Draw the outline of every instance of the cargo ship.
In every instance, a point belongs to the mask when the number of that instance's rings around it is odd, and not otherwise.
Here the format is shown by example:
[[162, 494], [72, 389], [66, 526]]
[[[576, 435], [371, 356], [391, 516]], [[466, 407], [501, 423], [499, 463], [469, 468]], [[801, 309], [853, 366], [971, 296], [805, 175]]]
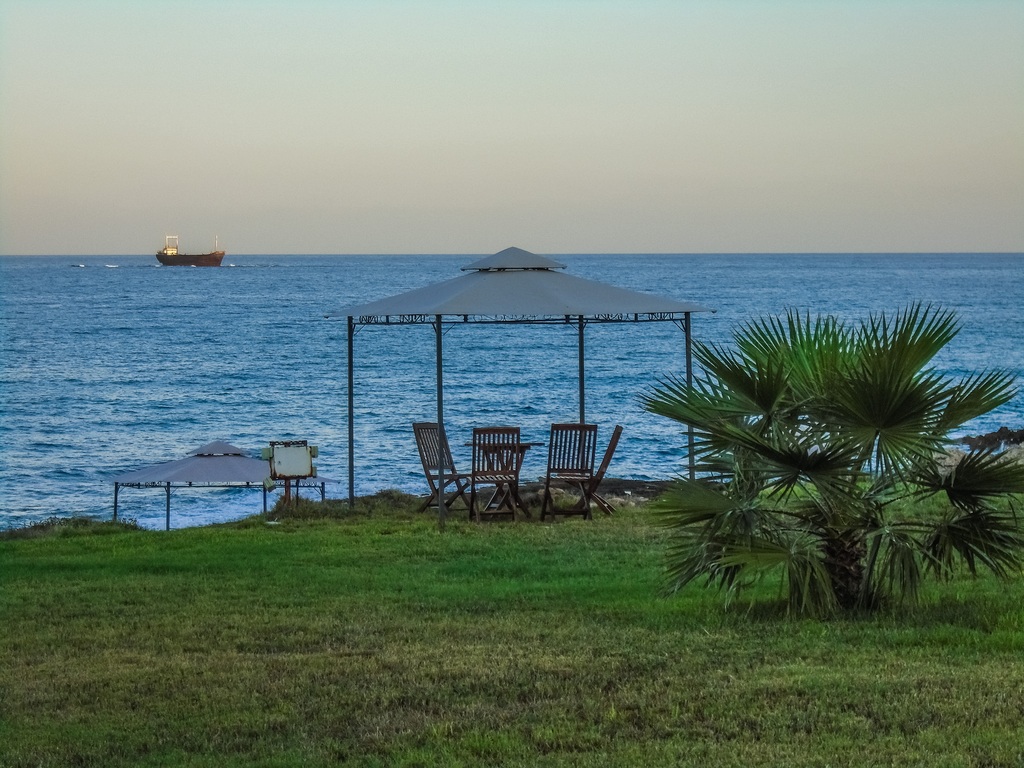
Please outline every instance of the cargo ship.
[[209, 253], [192, 255], [180, 253], [178, 247], [178, 236], [165, 236], [165, 247], [156, 253], [156, 257], [161, 264], [167, 266], [220, 266], [226, 252], [218, 249], [217, 239], [215, 237], [215, 250]]

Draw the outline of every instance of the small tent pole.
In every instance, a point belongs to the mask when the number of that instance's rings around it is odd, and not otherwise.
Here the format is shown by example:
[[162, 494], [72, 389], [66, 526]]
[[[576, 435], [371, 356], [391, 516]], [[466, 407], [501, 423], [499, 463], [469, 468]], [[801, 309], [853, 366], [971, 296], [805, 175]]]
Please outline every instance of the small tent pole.
[[113, 514], [113, 521], [116, 522], [118, 513], [118, 501], [119, 483], [115, 482], [114, 485], [114, 491]]
[[165, 530], [170, 531], [170, 509], [171, 489], [170, 482], [167, 482], [165, 487], [166, 499], [166, 513]]

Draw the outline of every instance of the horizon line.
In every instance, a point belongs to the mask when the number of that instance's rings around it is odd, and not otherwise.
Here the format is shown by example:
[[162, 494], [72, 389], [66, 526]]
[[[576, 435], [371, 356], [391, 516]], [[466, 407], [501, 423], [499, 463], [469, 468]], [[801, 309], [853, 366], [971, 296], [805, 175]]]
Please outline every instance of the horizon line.
[[[806, 251], [615, 251], [599, 252], [577, 251], [533, 251], [540, 255], [565, 256], [761, 256], [809, 256], [813, 255], [832, 256], [927, 255], [991, 255], [1024, 256], [1024, 249], [991, 251], [980, 250], [920, 251], [899, 250], [835, 251], [812, 250]], [[299, 257], [308, 256], [337, 257], [395, 257], [418, 256], [460, 256], [473, 257], [491, 254], [473, 251], [457, 252], [424, 251], [420, 252], [396, 252], [247, 252], [227, 253], [228, 256], [242, 257], [257, 256]], [[148, 253], [11, 253], [0, 254], [0, 258], [80, 258], [121, 257], [142, 258], [154, 256]]]

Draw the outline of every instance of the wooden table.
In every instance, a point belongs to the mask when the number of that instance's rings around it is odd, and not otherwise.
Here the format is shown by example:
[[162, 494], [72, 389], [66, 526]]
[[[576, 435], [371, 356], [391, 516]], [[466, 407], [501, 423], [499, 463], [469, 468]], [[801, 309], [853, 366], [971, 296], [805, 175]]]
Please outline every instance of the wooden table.
[[[494, 451], [487, 451], [487, 466], [484, 471], [475, 471], [473, 480], [495, 485], [495, 490], [491, 497], [483, 507], [490, 515], [505, 508], [514, 516], [517, 507], [528, 517], [533, 516], [522, 500], [518, 490], [520, 472], [526, 452], [531, 448], [546, 445], [542, 442], [521, 441], [515, 444], [516, 452], [510, 452], [508, 444], [497, 447]], [[472, 447], [470, 442], [465, 445]]]

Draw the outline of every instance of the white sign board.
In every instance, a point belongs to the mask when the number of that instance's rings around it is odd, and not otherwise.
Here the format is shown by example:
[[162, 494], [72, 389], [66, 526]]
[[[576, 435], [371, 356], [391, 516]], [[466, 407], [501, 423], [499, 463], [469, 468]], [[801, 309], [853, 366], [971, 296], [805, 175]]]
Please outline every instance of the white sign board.
[[272, 445], [271, 476], [278, 479], [303, 478], [315, 476], [315, 470], [312, 464], [312, 453], [311, 446], [305, 445]]

